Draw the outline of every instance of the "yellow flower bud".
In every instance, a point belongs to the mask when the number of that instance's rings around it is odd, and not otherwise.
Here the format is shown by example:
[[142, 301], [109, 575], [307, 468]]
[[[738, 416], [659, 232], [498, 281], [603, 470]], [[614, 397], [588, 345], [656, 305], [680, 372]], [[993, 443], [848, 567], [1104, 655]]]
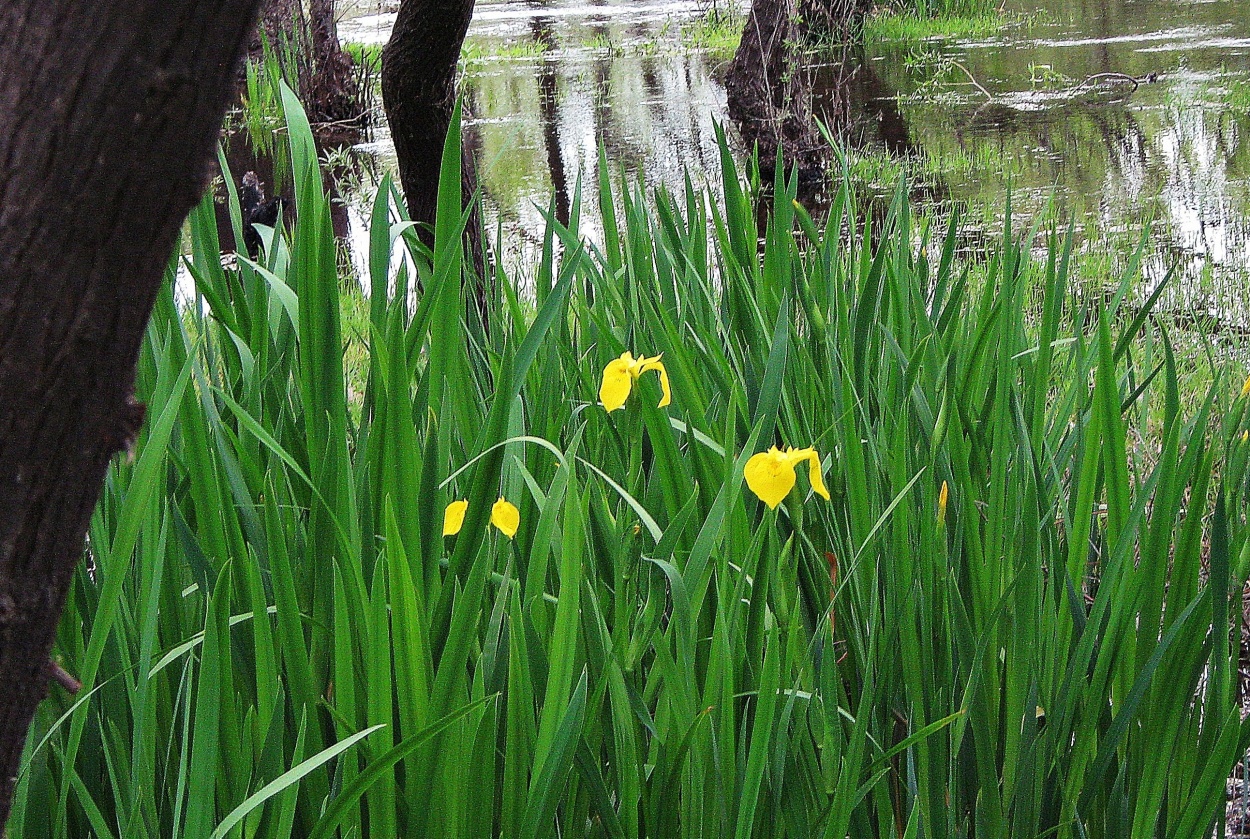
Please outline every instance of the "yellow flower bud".
[[514, 538], [519, 526], [520, 521], [518, 508], [501, 497], [493, 505], [491, 515], [491, 523], [510, 539]]
[[467, 507], [467, 500], [457, 500], [448, 504], [445, 510], [443, 526], [443, 536], [450, 536], [458, 534], [462, 527]]

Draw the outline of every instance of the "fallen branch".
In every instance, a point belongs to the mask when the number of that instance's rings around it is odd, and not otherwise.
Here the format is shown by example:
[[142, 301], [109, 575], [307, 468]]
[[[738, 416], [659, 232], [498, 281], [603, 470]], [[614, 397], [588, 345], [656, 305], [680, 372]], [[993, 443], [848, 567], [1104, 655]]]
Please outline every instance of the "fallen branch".
[[975, 87], [979, 90], [992, 102], [995, 97], [983, 86], [979, 82], [967, 68], [961, 63], [957, 61], [951, 61], [951, 64], [964, 72]]

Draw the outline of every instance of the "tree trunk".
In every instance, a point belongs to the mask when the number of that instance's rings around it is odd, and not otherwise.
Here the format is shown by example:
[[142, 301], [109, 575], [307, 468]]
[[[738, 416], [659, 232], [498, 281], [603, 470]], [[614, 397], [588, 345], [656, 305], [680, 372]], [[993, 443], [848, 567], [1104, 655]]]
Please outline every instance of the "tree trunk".
[[[842, 53], [834, 60], [844, 71], [850, 66], [846, 59], [851, 46], [859, 36], [863, 17], [869, 7], [869, 0], [754, 0], [726, 81], [729, 114], [747, 145], [758, 146], [761, 172], [771, 178], [779, 150], [786, 169], [797, 166], [801, 183], [809, 186], [823, 181], [829, 151], [813, 119], [811, 73], [804, 61], [804, 47], [816, 47], [825, 53], [822, 60], [829, 61], [829, 51]], [[836, 106], [822, 115], [835, 131], [842, 115]], [[843, 75], [839, 86], [844, 88], [848, 77]]]
[[337, 32], [336, 0], [310, 0], [308, 13], [311, 36], [313, 71], [305, 101], [315, 103], [322, 122], [359, 123], [364, 116], [363, 98], [355, 75], [352, 61], [342, 49]]
[[258, 29], [248, 45], [249, 59], [259, 62], [264, 58], [262, 33], [272, 49], [284, 59], [284, 70], [292, 71], [296, 77], [286, 80], [296, 90], [314, 128], [331, 124], [347, 135], [357, 134], [367, 121], [365, 100], [352, 60], [343, 50], [337, 34], [336, 0], [262, 0]]
[[10, 0], [0, 5], [0, 826], [6, 821], [27, 729], [48, 688], [50, 652], [73, 570], [83, 555], [84, 535], [112, 455], [132, 444], [142, 424], [144, 408], [133, 400], [134, 367], [149, 315], [182, 221], [203, 191], [220, 122], [234, 86], [236, 61], [252, 28], [257, 0], [120, 0], [106, 4], [69, 0]]
[[[412, 220], [434, 225], [442, 150], [455, 103], [457, 62], [473, 12], [474, 0], [402, 0], [390, 39], [383, 50], [381, 75], [383, 102], [396, 150], [401, 183]], [[485, 274], [485, 252], [480, 220], [476, 210], [469, 220], [467, 234], [471, 252], [471, 261], [481, 282]], [[464, 143], [462, 193], [466, 207], [477, 188], [475, 161]], [[423, 241], [432, 246], [433, 240], [428, 230], [421, 230]]]

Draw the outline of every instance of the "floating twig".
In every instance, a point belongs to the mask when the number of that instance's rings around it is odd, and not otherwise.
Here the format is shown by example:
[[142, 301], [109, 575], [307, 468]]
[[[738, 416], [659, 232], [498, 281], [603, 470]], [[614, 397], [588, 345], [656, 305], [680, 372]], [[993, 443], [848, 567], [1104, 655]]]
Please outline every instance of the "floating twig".
[[1068, 95], [1073, 96], [1077, 95], [1082, 89], [1101, 79], [1114, 79], [1131, 82], [1133, 86], [1133, 92], [1135, 92], [1142, 82], [1138, 79], [1130, 75], [1116, 72], [1104, 72], [1089, 76], [1083, 81], [1068, 91]]
[[979, 82], [973, 75], [961, 62], [951, 60], [951, 64], [964, 72], [975, 87], [985, 95], [990, 101], [994, 101], [994, 96], [983, 86]]

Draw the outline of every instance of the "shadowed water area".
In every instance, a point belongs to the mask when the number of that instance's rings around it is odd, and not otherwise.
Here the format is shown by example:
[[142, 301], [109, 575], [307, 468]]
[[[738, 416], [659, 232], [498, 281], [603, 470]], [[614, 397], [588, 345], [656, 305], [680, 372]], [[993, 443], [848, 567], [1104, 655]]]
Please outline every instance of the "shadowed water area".
[[[1174, 264], [1181, 275], [1162, 304], [1206, 324], [1206, 330], [1239, 335], [1250, 322], [1245, 303], [1250, 264], [1250, 7], [1237, 0], [1007, 0], [1007, 25], [990, 35], [873, 43], [852, 82], [848, 131], [853, 172], [868, 193], [889, 194], [905, 167], [921, 202], [963, 209], [970, 223], [969, 247], [1000, 232], [1009, 188], [1019, 225], [1036, 219], [1054, 197], [1054, 218], [1077, 223], [1079, 275], [1094, 288], [1128, 263], [1148, 220], [1155, 231], [1142, 260], [1146, 283], [1158, 282]], [[600, 142], [613, 169], [680, 190], [687, 169], [697, 184], [717, 178], [716, 123], [726, 119], [723, 71], [731, 55], [700, 23], [710, 7], [704, 2], [535, 1], [479, 3], [466, 46], [466, 93], [485, 171], [482, 182], [492, 224], [502, 228], [506, 265], [528, 263], [545, 211], [567, 219], [579, 177], [585, 206], [594, 207]], [[362, 2], [339, 27], [344, 41], [384, 44], [395, 9]], [[384, 168], [395, 168], [385, 129], [359, 148]], [[836, 97], [821, 86], [837, 74], [816, 69], [815, 112]], [[596, 211], [583, 213], [582, 229], [594, 237]]]

